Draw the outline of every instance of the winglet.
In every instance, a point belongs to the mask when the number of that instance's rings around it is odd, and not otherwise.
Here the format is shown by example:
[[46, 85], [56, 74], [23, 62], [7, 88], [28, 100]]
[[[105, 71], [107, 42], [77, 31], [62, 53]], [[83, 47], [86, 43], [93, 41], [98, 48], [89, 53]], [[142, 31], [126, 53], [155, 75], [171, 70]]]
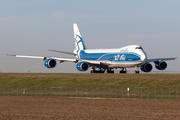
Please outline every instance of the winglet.
[[3, 55], [11, 56], [15, 56], [17, 55], [11, 54], [4, 54]]

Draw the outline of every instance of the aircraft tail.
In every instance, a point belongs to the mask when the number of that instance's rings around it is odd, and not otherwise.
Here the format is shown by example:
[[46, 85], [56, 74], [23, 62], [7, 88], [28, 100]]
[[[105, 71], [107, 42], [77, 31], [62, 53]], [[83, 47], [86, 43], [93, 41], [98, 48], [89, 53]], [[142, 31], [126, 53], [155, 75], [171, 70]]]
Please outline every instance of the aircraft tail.
[[73, 25], [74, 32], [75, 46], [76, 50], [86, 50], [86, 47], [83, 40], [77, 25], [75, 22]]

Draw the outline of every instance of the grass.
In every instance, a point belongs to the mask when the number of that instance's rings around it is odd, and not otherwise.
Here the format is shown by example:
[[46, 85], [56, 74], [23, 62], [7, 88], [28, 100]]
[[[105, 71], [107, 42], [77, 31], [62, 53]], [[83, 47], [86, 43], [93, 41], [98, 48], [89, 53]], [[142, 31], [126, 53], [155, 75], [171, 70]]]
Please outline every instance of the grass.
[[171, 86], [180, 85], [180, 74], [91, 74], [77, 73], [79, 74], [71, 73], [0, 73], [0, 85], [10, 85], [19, 86], [28, 85], [26, 86], [35, 85], [47, 86], [68, 85], [130, 85], [141, 86], [139, 85], [146, 86], [152, 86], [154, 85], [159, 86], [161, 85], [166, 86], [170, 85]]
[[[180, 89], [179, 91], [180, 81], [180, 74], [86, 74], [80, 73], [82, 74], [62, 73], [0, 73], [0, 95], [10, 95], [33, 96], [62, 96], [67, 97], [65, 96], [77, 97], [75, 96], [82, 97], [104, 97], [117, 98], [115, 97], [122, 98], [138, 98], [165, 99], [169, 99], [170, 96], [172, 100], [173, 99], [177, 99], [178, 95], [180, 95]], [[130, 88], [129, 95], [127, 93], [127, 88]], [[24, 95], [23, 93], [24, 89], [26, 91]], [[86, 96], [86, 92], [88, 93]]]

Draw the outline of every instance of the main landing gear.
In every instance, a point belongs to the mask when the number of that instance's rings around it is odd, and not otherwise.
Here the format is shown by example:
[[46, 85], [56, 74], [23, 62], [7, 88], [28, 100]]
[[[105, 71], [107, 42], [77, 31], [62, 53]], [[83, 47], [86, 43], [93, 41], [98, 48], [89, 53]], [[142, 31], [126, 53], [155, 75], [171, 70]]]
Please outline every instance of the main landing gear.
[[107, 69], [107, 73], [113, 73], [115, 72], [111, 69]]
[[[93, 66], [92, 67], [92, 68], [90, 72], [91, 73], [105, 73], [105, 71], [108, 73], [114, 73], [114, 70], [111, 68], [100, 68]], [[127, 72], [126, 68], [120, 68], [122, 69], [118, 72], [121, 74], [126, 74]], [[139, 74], [140, 73], [139, 68], [137, 65], [135, 68], [135, 74]]]
[[97, 70], [91, 69], [91, 73], [104, 73], [106, 71], [99, 69], [101, 70]]
[[104, 73], [105, 71], [105, 69], [101, 68], [97, 68], [96, 66], [92, 66], [91, 73]]
[[94, 66], [93, 68], [92, 66], [91, 73], [104, 73], [107, 69], [107, 73], [114, 73], [114, 71], [110, 68], [106, 68], [108, 69], [104, 68], [97, 68], [97, 70]]
[[127, 71], [126, 68], [122, 68], [120, 72], [119, 70], [119, 73], [125, 73], [126, 75]]

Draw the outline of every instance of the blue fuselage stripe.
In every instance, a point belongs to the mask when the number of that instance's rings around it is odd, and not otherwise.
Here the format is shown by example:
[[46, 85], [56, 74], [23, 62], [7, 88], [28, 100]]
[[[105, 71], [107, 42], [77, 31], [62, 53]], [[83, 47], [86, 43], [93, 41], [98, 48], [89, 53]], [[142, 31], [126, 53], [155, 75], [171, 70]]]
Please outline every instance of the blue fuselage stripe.
[[127, 63], [132, 62], [140, 62], [141, 60], [141, 56], [139, 54], [131, 52], [125, 53], [86, 53], [86, 52], [82, 50], [83, 51], [80, 51], [79, 55], [80, 59], [93, 60], [107, 60], [112, 62], [114, 63], [118, 62], [116, 63], [123, 62], [129, 62]]

